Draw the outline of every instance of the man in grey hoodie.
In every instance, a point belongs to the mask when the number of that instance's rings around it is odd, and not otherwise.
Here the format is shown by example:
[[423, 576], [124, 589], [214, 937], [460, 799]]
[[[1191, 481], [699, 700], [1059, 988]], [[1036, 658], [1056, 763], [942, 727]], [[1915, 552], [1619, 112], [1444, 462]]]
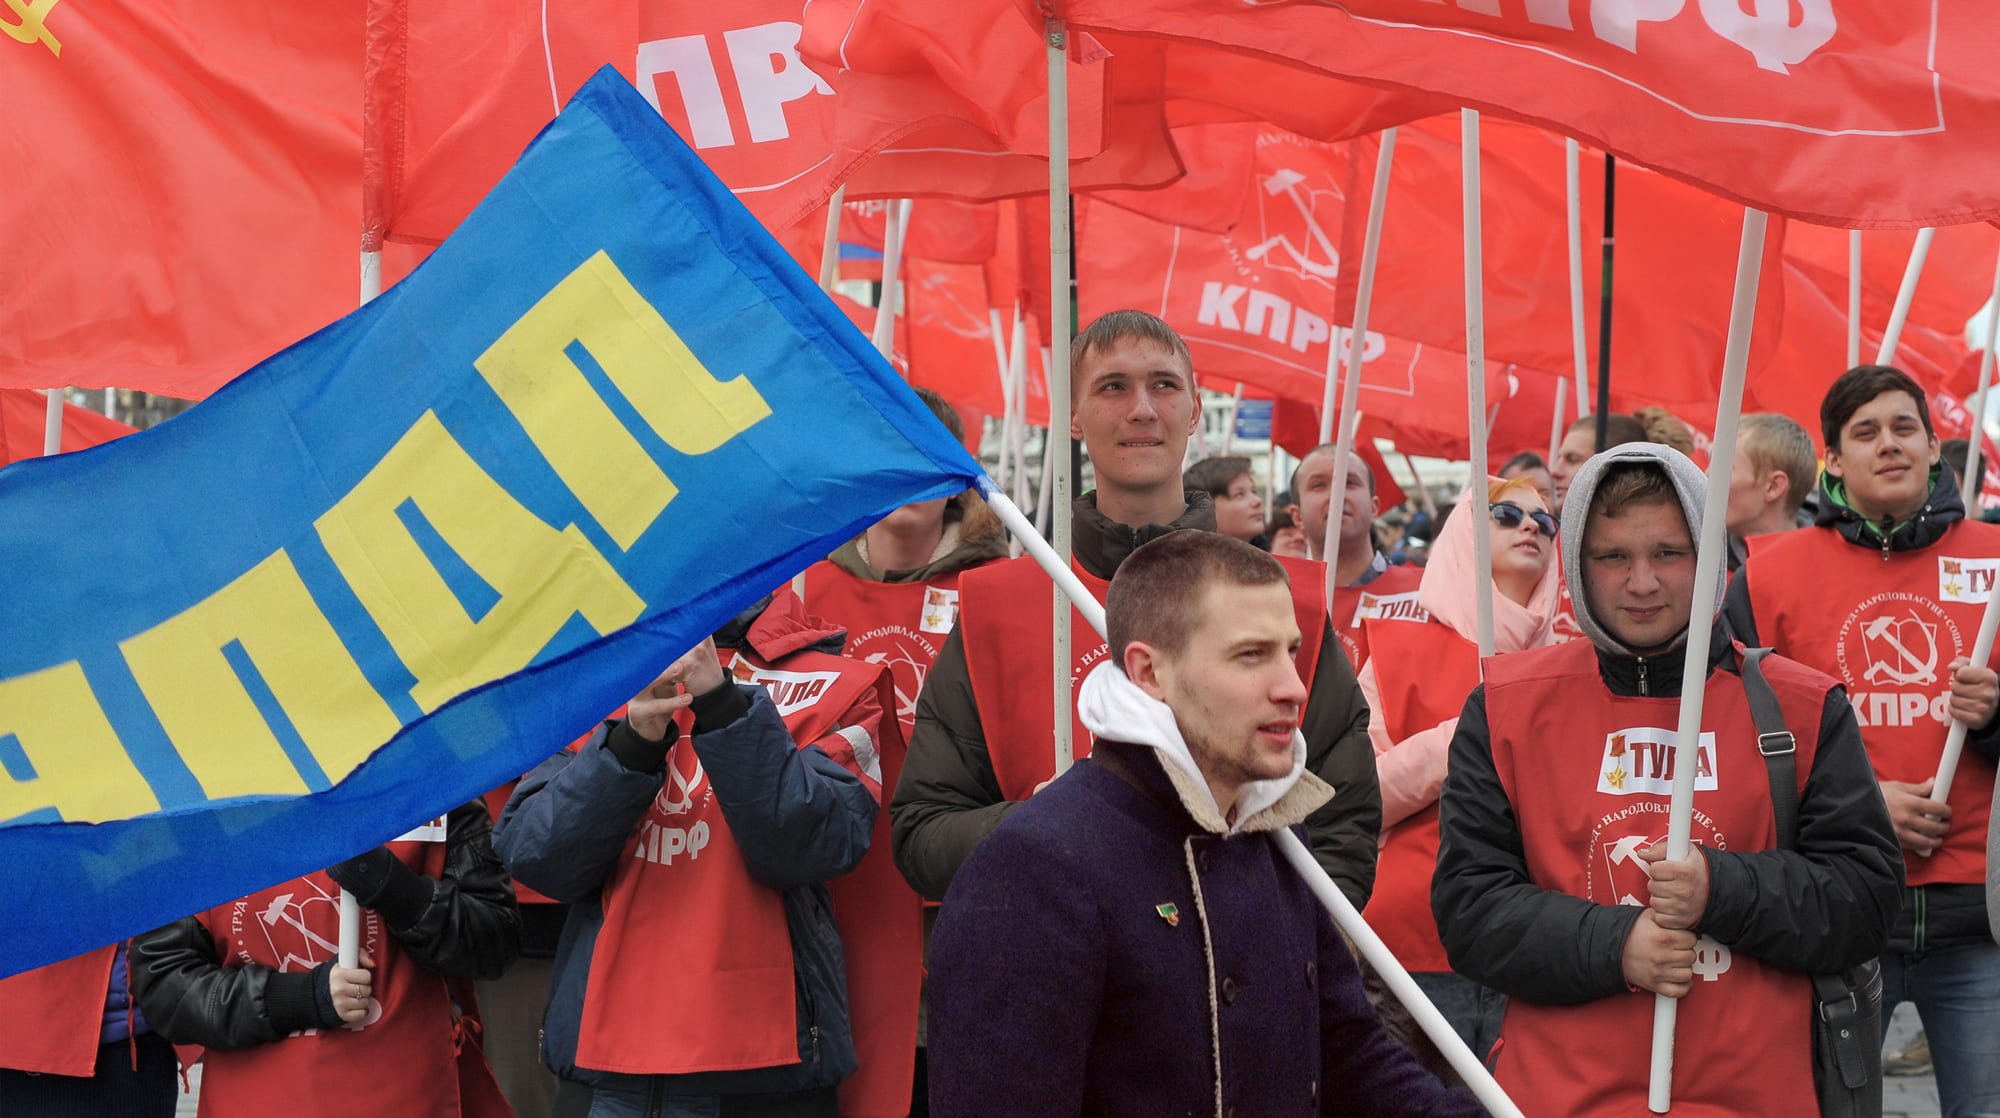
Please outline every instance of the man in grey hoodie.
[[[1441, 844], [1431, 898], [1453, 969], [1510, 997], [1495, 1072], [1502, 1085], [1554, 1115], [1639, 1113], [1646, 1104], [1654, 993], [1680, 999], [1672, 1098], [1693, 1113], [1807, 1114], [1813, 1100], [1808, 972], [1844, 970], [1879, 953], [1896, 918], [1903, 865], [1847, 696], [1832, 678], [1776, 655], [1760, 663], [1792, 739], [1798, 816], [1796, 842], [1780, 849], [1772, 778], [1750, 708], [1741, 655], [1714, 618], [1691, 617], [1705, 478], [1681, 453], [1661, 445], [1630, 443], [1594, 456], [1575, 473], [1563, 509], [1559, 546], [1585, 640], [1491, 658], [1457, 725], [1440, 805]], [[1664, 858], [1686, 639], [1691, 621], [1712, 626], [1689, 858]]]

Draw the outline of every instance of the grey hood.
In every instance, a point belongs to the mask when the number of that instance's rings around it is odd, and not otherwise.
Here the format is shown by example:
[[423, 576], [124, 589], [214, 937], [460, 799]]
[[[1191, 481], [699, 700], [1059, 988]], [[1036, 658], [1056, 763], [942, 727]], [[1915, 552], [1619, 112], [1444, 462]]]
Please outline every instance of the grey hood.
[[[1613, 637], [1599, 622], [1588, 599], [1582, 568], [1582, 550], [1587, 517], [1595, 492], [1608, 466], [1622, 462], [1649, 462], [1664, 470], [1674, 487], [1694, 540], [1700, 542], [1707, 487], [1705, 474], [1686, 456], [1667, 445], [1632, 441], [1609, 449], [1588, 459], [1575, 473], [1565, 494], [1561, 517], [1560, 551], [1564, 577], [1570, 592], [1576, 620], [1588, 639], [1601, 650], [1635, 656], [1641, 653]], [[1719, 565], [1715, 601], [1719, 611], [1727, 574], [1726, 565]]]

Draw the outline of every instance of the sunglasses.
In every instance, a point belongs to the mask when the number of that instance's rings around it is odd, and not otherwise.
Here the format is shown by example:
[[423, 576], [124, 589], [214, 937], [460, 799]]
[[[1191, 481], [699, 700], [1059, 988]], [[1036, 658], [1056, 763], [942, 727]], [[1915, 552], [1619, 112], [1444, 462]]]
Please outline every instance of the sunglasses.
[[1489, 506], [1492, 520], [1504, 529], [1513, 529], [1519, 527], [1525, 519], [1531, 519], [1540, 535], [1553, 540], [1557, 533], [1557, 522], [1549, 513], [1541, 511], [1530, 512], [1511, 502], [1500, 502]]

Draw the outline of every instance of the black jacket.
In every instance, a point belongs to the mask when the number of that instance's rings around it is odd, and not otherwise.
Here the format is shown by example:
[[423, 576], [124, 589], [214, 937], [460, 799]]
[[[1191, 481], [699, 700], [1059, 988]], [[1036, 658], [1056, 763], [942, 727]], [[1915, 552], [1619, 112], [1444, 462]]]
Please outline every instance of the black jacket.
[[[942, 899], [963, 860], [1020, 802], [1006, 800], [999, 789], [982, 728], [958, 629], [948, 637], [919, 694], [914, 731], [890, 808], [895, 862], [913, 888], [930, 899]], [[1381, 811], [1380, 791], [1367, 726], [1368, 713], [1351, 666], [1329, 625], [1322, 638], [1302, 731], [1308, 746], [1306, 767], [1337, 790], [1335, 798], [1306, 821], [1313, 849], [1321, 864], [1357, 908], [1364, 906], [1373, 886]], [[1078, 563], [1096, 577], [1109, 579], [1129, 554], [1148, 541], [1179, 529], [1215, 530], [1213, 507], [1206, 492], [1187, 491], [1187, 511], [1170, 525], [1130, 526], [1114, 522], [1097, 510], [1094, 492], [1078, 499], [1073, 509], [1073, 551]]]
[[[1800, 530], [1831, 533], [1848, 545], [1889, 552], [1919, 551], [1936, 545], [1951, 525], [1965, 518], [1965, 506], [1952, 469], [1936, 467], [1932, 491], [1924, 506], [1913, 517], [1885, 533], [1876, 525], [1865, 520], [1841, 499], [1838, 479], [1829, 479], [1829, 497], [1822, 499], [1813, 528]], [[1909, 952], [1993, 941], [1993, 932], [1988, 920], [1984, 887], [1977, 883], [1909, 886], [1889, 946], [1892, 951]], [[1757, 572], [1754, 560], [1732, 579], [1725, 598], [1724, 617], [1735, 638], [1755, 647], [1760, 641], [1748, 584]], [[2000, 761], [2000, 717], [1986, 727], [1969, 730], [1964, 745], [1990, 759]]]
[[[223, 966], [208, 930], [192, 915], [133, 939], [130, 954], [134, 993], [149, 1026], [168, 1041], [220, 1049], [238, 1049], [276, 1041], [300, 1030], [324, 1026], [315, 991], [321, 971], [281, 972], [263, 965]], [[519, 954], [520, 917], [509, 879], [491, 843], [492, 822], [482, 802], [474, 801], [453, 810], [447, 817], [445, 872], [441, 878], [428, 878], [396, 860], [373, 894], [356, 894], [363, 904], [379, 913], [387, 929], [416, 964], [449, 978], [496, 979]]]
[[[1904, 864], [1845, 693], [1837, 688], [1828, 694], [1815, 756], [1799, 806], [1799, 850], [1723, 851], [1701, 848], [1710, 870], [1710, 895], [1698, 931], [1776, 966], [1805, 971], [1831, 971], [1856, 964], [1882, 952], [1898, 907]], [[1579, 1004], [1624, 991], [1622, 949], [1642, 908], [1604, 905], [1536, 886], [1528, 872], [1518, 825], [1493, 760], [1483, 686], [1469, 696], [1453, 740], [1440, 807], [1441, 846], [1432, 888], [1433, 909], [1453, 970], [1508, 995], [1546, 1004]], [[1641, 658], [1597, 650], [1599, 674], [1613, 693], [1626, 696], [1679, 694], [1685, 647], [1665, 653]], [[1728, 641], [1719, 631], [1712, 642], [1711, 671], [1738, 672]]]

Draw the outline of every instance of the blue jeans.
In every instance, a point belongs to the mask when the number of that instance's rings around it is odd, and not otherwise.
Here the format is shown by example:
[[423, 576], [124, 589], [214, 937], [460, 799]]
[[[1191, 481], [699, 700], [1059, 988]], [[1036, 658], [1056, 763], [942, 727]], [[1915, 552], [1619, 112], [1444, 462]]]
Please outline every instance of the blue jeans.
[[1505, 996], [1470, 979], [1451, 972], [1412, 972], [1410, 976], [1480, 1061], [1490, 1068], [1493, 1047], [1498, 1042], [1505, 1006]]
[[1943, 1118], [2000, 1118], [2000, 945], [1986, 943], [1882, 956], [1884, 1023], [1897, 1005], [1907, 1000], [1915, 1005], [1928, 1038]]

